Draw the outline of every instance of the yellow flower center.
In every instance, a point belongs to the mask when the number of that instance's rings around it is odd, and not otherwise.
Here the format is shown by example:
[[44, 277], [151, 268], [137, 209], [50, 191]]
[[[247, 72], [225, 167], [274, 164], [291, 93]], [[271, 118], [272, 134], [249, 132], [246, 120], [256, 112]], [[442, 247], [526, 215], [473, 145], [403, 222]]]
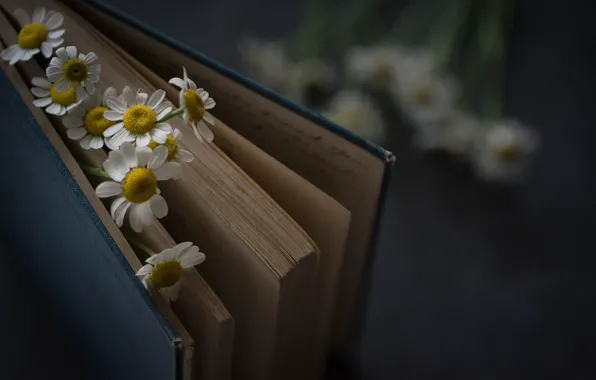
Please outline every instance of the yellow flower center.
[[204, 103], [199, 95], [195, 91], [191, 90], [187, 90], [184, 95], [185, 105], [188, 111], [191, 120], [196, 121], [201, 121], [205, 113]]
[[152, 129], [154, 125], [157, 121], [157, 116], [154, 111], [150, 108], [144, 105], [136, 105], [129, 108], [124, 115], [123, 120], [125, 128], [132, 132], [136, 134], [144, 134], [148, 132]]
[[146, 202], [156, 193], [157, 185], [156, 177], [152, 170], [145, 168], [134, 168], [126, 175], [122, 182], [122, 190], [127, 200], [133, 203], [138, 204]]
[[414, 94], [414, 98], [416, 103], [422, 105], [429, 105], [431, 101], [431, 96], [430, 91], [428, 87], [421, 87], [416, 90]]
[[180, 279], [182, 275], [182, 266], [178, 260], [166, 260], [154, 266], [147, 280], [156, 288], [167, 288], [172, 286], [176, 284]]
[[39, 48], [43, 42], [47, 39], [48, 32], [48, 28], [44, 25], [40, 23], [33, 23], [24, 26], [19, 33], [18, 38], [18, 42], [20, 47], [24, 49], [30, 49]]
[[67, 80], [73, 82], [80, 83], [86, 80], [88, 75], [88, 67], [86, 63], [80, 59], [76, 58], [71, 58], [62, 64], [62, 69]]
[[[176, 139], [174, 138], [170, 135], [168, 135], [166, 141], [163, 145], [165, 145], [168, 151], [167, 161], [171, 161], [175, 159], [177, 157], [178, 153], [178, 147]], [[161, 144], [159, 144], [153, 140], [152, 139], [148, 145], [152, 150]]]
[[96, 107], [87, 112], [84, 119], [85, 127], [89, 133], [95, 136], [102, 136], [104, 131], [108, 128], [115, 124], [117, 122], [108, 120], [103, 117], [105, 111], [108, 111], [108, 108], [104, 107]]
[[61, 82], [56, 82], [51, 86], [50, 91], [50, 96], [54, 103], [66, 106], [73, 104], [76, 100], [76, 86], [72, 85], [70, 87], [67, 91], [60, 92], [56, 90], [57, 84]]
[[515, 161], [520, 158], [521, 154], [522, 156], [522, 151], [519, 146], [518, 146], [514, 144], [510, 145], [497, 148], [496, 152], [498, 156], [502, 161], [507, 162], [511, 162]]

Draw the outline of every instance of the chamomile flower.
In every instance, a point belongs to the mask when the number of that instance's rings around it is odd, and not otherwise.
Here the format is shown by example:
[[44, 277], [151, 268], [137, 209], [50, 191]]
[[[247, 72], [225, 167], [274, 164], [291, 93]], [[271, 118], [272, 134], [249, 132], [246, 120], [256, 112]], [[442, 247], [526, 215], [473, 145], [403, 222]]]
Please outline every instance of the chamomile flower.
[[64, 29], [59, 29], [62, 25], [64, 18], [62, 14], [54, 11], [46, 12], [45, 7], [37, 7], [34, 11], [31, 18], [24, 10], [18, 9], [14, 12], [14, 16], [22, 27], [18, 35], [18, 44], [13, 45], [4, 50], [0, 54], [0, 58], [9, 62], [10, 66], [20, 61], [28, 61], [35, 55], [40, 52], [47, 58], [51, 57], [53, 49], [60, 46], [64, 41], [62, 37], [65, 31]]
[[389, 45], [378, 45], [376, 46], [366, 46], [368, 47], [359, 46], [352, 48], [348, 53], [346, 59], [347, 76], [355, 82], [360, 83], [367, 83], [379, 87], [385, 87], [394, 85], [397, 82], [403, 55], [401, 50], [398, 47]]
[[538, 143], [538, 137], [535, 133], [516, 121], [505, 120], [494, 125], [476, 141], [475, 154], [473, 162], [477, 173], [481, 178], [491, 181], [500, 181], [505, 182], [518, 180], [522, 177], [527, 165], [529, 157], [537, 147]]
[[191, 152], [181, 149], [180, 148], [178, 143], [182, 138], [182, 134], [179, 129], [174, 129], [173, 133], [167, 136], [165, 143], [159, 144], [153, 140], [147, 145], [152, 149], [162, 145], [166, 147], [168, 151], [167, 162], [174, 161], [180, 163], [186, 163], [190, 162], [195, 158]]
[[53, 84], [44, 78], [38, 77], [34, 77], [31, 82], [33, 86], [30, 91], [39, 99], [34, 100], [33, 103], [36, 107], [45, 108], [46, 113], [54, 115], [62, 116], [75, 107], [84, 99], [86, 95], [84, 92], [80, 92], [74, 87], [60, 92], [57, 88], [57, 83]]
[[214, 100], [210, 97], [208, 92], [201, 88], [197, 88], [195, 82], [188, 78], [187, 73], [185, 68], [183, 68], [183, 79], [175, 77], [169, 80], [169, 83], [181, 89], [179, 95], [180, 107], [184, 107], [184, 111], [183, 115], [184, 121], [192, 126], [194, 132], [198, 139], [208, 142], [213, 141], [214, 137], [213, 133], [206, 123], [214, 125], [215, 119], [206, 111], [214, 108], [216, 104]]
[[169, 300], [174, 301], [178, 299], [183, 274], [185, 270], [190, 270], [195, 266], [201, 264], [205, 259], [205, 254], [201, 252], [198, 247], [189, 242], [185, 242], [179, 244], [172, 248], [167, 249], [147, 259], [146, 264], [135, 274], [141, 278], [146, 288], [152, 287], [161, 291]]
[[414, 141], [414, 145], [422, 150], [444, 150], [454, 155], [463, 157], [471, 153], [475, 142], [480, 133], [482, 127], [479, 121], [473, 116], [457, 111], [449, 117], [441, 122], [417, 125], [415, 129]]
[[128, 86], [123, 89], [121, 97], [109, 97], [106, 101], [109, 110], [104, 113], [104, 117], [108, 120], [118, 122], [104, 131], [104, 136], [109, 137], [108, 144], [113, 147], [117, 148], [125, 142], [135, 141], [137, 146], [147, 146], [152, 140], [160, 144], [166, 143], [167, 135], [173, 131], [171, 127], [168, 123], [158, 122], [172, 110], [172, 104], [164, 100], [166, 91], [160, 90], [155, 91], [150, 97], [145, 93], [140, 90], [135, 95]]
[[116, 96], [116, 90], [111, 87], [104, 92], [103, 96], [97, 91], [87, 97], [79, 104], [68, 111], [68, 115], [63, 118], [63, 124], [67, 129], [67, 136], [71, 139], [76, 140], [80, 140], [80, 145], [85, 149], [99, 149], [103, 148], [105, 138], [103, 134], [105, 130], [117, 122], [108, 120], [103, 117], [105, 111], [107, 111], [106, 102], [107, 98]]
[[350, 90], [344, 90], [335, 95], [331, 101], [326, 112], [323, 112], [325, 116], [343, 127], [365, 138], [373, 141], [377, 143], [382, 143], [385, 138], [385, 126], [382, 115], [380, 110], [370, 97], [361, 92]]
[[241, 42], [239, 48], [242, 60], [247, 69], [248, 73], [262, 84], [275, 91], [286, 94], [292, 86], [288, 73], [293, 70], [293, 64], [285, 53], [282, 45], [278, 42], [262, 41], [254, 39], [248, 39]]
[[290, 75], [290, 85], [286, 94], [291, 99], [298, 103], [309, 107], [316, 108], [323, 106], [335, 89], [337, 84], [337, 77], [333, 67], [321, 60], [315, 59], [309, 59], [296, 64], [288, 74]]
[[97, 196], [103, 198], [117, 196], [110, 206], [111, 214], [117, 225], [121, 228], [126, 213], [130, 208], [130, 224], [134, 231], [141, 232], [145, 226], [151, 225], [155, 218], [162, 218], [167, 215], [168, 207], [164, 198], [160, 195], [157, 186], [158, 181], [176, 178], [180, 175], [180, 164], [173, 162], [166, 162], [168, 152], [165, 146], [158, 147], [153, 151], [147, 147], [134, 146], [130, 143], [123, 143], [118, 150], [110, 151], [108, 158], [104, 163], [103, 167], [113, 181], [107, 181], [100, 184], [96, 189]]
[[78, 53], [76, 46], [68, 46], [56, 49], [56, 56], [51, 59], [50, 63], [46, 69], [46, 75], [51, 82], [58, 82], [57, 88], [61, 91], [77, 86], [77, 91], [84, 91], [83, 88], [91, 95], [95, 90], [95, 83], [98, 83], [100, 79], [101, 67], [99, 59], [95, 53], [91, 52], [87, 54]]

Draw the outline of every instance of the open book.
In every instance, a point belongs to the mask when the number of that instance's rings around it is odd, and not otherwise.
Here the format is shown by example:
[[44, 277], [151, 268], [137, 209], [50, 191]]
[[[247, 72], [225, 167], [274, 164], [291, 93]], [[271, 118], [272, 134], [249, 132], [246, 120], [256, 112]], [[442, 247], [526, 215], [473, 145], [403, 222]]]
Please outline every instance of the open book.
[[9, 123], [3, 127], [8, 138], [6, 178], [16, 179], [16, 186], [3, 188], [1, 193], [10, 205], [3, 213], [3, 239], [29, 253], [20, 259], [48, 295], [68, 329], [81, 339], [81, 349], [98, 378], [189, 379], [317, 379], [323, 376], [329, 353], [342, 350], [353, 328], [355, 306], [372, 243], [392, 155], [316, 115], [302, 109], [224, 67], [160, 35], [131, 18], [95, 2], [39, 0], [0, 0], [1, 109]]

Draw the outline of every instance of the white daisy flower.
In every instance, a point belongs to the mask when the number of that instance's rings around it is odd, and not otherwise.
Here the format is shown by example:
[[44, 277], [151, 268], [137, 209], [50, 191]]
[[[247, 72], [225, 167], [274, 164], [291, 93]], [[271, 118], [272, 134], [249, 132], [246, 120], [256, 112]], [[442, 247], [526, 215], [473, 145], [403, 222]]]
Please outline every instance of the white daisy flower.
[[76, 106], [68, 110], [68, 115], [63, 118], [63, 124], [67, 129], [67, 136], [71, 139], [76, 140], [80, 140], [80, 145], [85, 149], [101, 149], [104, 145], [104, 140], [108, 140], [103, 135], [104, 131], [116, 123], [116, 122], [105, 119], [103, 115], [107, 111], [106, 102], [107, 98], [116, 96], [117, 94], [115, 89], [111, 87], [104, 92], [103, 96], [97, 91], [87, 97], [80, 103]]
[[414, 138], [414, 145], [423, 150], [444, 150], [458, 156], [465, 156], [472, 152], [474, 143], [482, 128], [479, 121], [473, 116], [457, 111], [447, 119], [441, 123], [424, 124], [416, 126]]
[[285, 94], [291, 99], [300, 104], [311, 106], [318, 106], [322, 105], [327, 101], [329, 96], [334, 90], [337, 78], [336, 73], [333, 67], [322, 61], [317, 59], [311, 59], [300, 62], [293, 66], [290, 72], [290, 86]]
[[110, 146], [117, 148], [125, 142], [135, 141], [137, 146], [146, 146], [153, 140], [160, 144], [166, 143], [167, 135], [172, 132], [172, 128], [167, 122], [158, 122], [169, 113], [173, 108], [170, 102], [164, 102], [165, 95], [165, 91], [161, 90], [156, 90], [150, 97], [145, 93], [140, 90], [135, 95], [128, 86], [123, 89], [121, 97], [110, 97], [106, 99], [106, 104], [110, 109], [104, 113], [105, 119], [118, 122], [104, 131], [104, 136], [109, 138], [108, 142]]
[[243, 62], [246, 67], [248, 74], [264, 85], [273, 90], [281, 93], [286, 94], [291, 86], [291, 82], [288, 73], [293, 70], [293, 64], [286, 55], [281, 44], [276, 42], [266, 42], [258, 40], [251, 39], [240, 42], [240, 54]]
[[185, 122], [191, 125], [196, 136], [201, 140], [208, 142], [213, 141], [214, 137], [213, 133], [206, 123], [214, 125], [215, 119], [206, 111], [214, 108], [216, 104], [214, 100], [210, 97], [208, 92], [201, 88], [197, 88], [195, 82], [188, 78], [186, 70], [183, 66], [183, 79], [175, 77], [169, 80], [169, 83], [181, 89], [179, 96], [180, 107], [184, 107], [184, 112], [183, 117]]
[[152, 150], [159, 146], [164, 145], [168, 151], [167, 162], [174, 161], [180, 163], [187, 163], [191, 162], [194, 158], [193, 154], [186, 150], [180, 149], [178, 142], [182, 140], [182, 133], [178, 129], [174, 129], [173, 133], [167, 136], [165, 143], [159, 144], [152, 140], [148, 145]]
[[398, 78], [403, 55], [400, 47], [389, 45], [364, 46], [353, 47], [348, 53], [346, 57], [346, 73], [349, 79], [357, 83], [366, 83], [383, 88], [396, 85]]
[[33, 86], [31, 89], [32, 94], [39, 99], [34, 100], [33, 103], [37, 108], [45, 108], [45, 111], [49, 114], [61, 116], [78, 105], [86, 96], [85, 92], [78, 92], [76, 88], [72, 87], [64, 91], [58, 91], [56, 82], [53, 84], [46, 79], [41, 77], [34, 77], [31, 82]]
[[385, 139], [385, 125], [381, 111], [370, 97], [360, 92], [349, 90], [344, 90], [335, 95], [324, 114], [329, 119], [343, 127], [367, 139], [381, 144]]
[[108, 158], [104, 163], [103, 167], [113, 181], [107, 181], [100, 184], [96, 189], [97, 196], [103, 198], [117, 196], [110, 208], [111, 214], [119, 228], [123, 225], [125, 215], [129, 208], [131, 209], [129, 220], [134, 231], [141, 232], [145, 226], [151, 225], [155, 218], [162, 218], [167, 215], [168, 207], [164, 198], [160, 195], [157, 186], [157, 181], [166, 180], [179, 177], [181, 169], [180, 164], [173, 162], [166, 162], [168, 152], [165, 146], [158, 147], [153, 151], [147, 147], [136, 147], [129, 143], [123, 143], [118, 150], [110, 151]]
[[424, 68], [419, 70], [406, 77], [402, 76], [400, 81], [394, 88], [394, 95], [399, 101], [402, 110], [414, 123], [421, 124], [442, 122], [451, 115], [455, 108], [459, 95], [459, 90], [455, 81], [451, 78], [445, 78], [436, 76]]
[[91, 95], [95, 90], [95, 83], [98, 83], [100, 79], [101, 67], [99, 59], [95, 53], [91, 52], [86, 55], [82, 53], [77, 55], [77, 49], [74, 45], [56, 49], [56, 56], [51, 59], [50, 63], [46, 69], [46, 75], [51, 82], [57, 82], [59, 91], [63, 91], [71, 87], [76, 86], [78, 91], [83, 92], [83, 88]]
[[34, 11], [31, 18], [24, 10], [18, 9], [14, 12], [14, 16], [22, 27], [18, 35], [18, 44], [13, 45], [4, 50], [0, 54], [0, 58], [6, 61], [10, 61], [9, 64], [13, 65], [19, 61], [28, 61], [35, 55], [40, 52], [47, 58], [51, 57], [53, 49], [60, 46], [64, 41], [62, 37], [66, 29], [58, 29], [62, 26], [64, 18], [62, 14], [54, 11], [46, 12], [45, 7], [37, 7]]
[[526, 168], [529, 156], [534, 152], [538, 145], [538, 137], [535, 133], [516, 121], [507, 120], [502, 122], [497, 123], [478, 139], [475, 146], [475, 154], [473, 162], [477, 173], [480, 177], [490, 181], [512, 181], [519, 180], [522, 176]]
[[163, 251], [147, 259], [146, 264], [135, 274], [141, 278], [146, 288], [152, 287], [159, 290], [165, 295], [168, 300], [175, 301], [178, 299], [183, 272], [191, 269], [195, 266], [201, 264], [205, 259], [205, 254], [201, 252], [198, 247], [189, 242], [185, 242], [179, 244], [172, 248]]

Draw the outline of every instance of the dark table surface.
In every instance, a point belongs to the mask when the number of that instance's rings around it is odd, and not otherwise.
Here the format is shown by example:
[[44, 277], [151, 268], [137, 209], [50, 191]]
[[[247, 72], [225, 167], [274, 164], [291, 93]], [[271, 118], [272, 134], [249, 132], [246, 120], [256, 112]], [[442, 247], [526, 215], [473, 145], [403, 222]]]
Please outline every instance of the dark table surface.
[[[507, 112], [540, 130], [542, 144], [526, 180], [514, 188], [489, 186], [474, 180], [465, 166], [454, 165], [439, 157], [423, 156], [409, 149], [400, 131], [395, 131], [396, 140], [388, 146], [398, 157], [382, 222], [380, 239], [364, 321], [350, 365], [361, 367], [363, 378], [370, 379], [591, 379], [595, 378], [594, 259], [596, 245], [592, 236], [596, 226], [596, 129], [595, 121], [596, 57], [592, 51], [594, 36], [592, 22], [594, 6], [590, 1], [526, 1], [517, 1], [515, 31], [507, 72]], [[302, 3], [267, 0], [204, 2], [186, 0], [168, 3], [166, 19], [162, 2], [146, 1], [141, 8], [131, 0], [108, 0], [114, 5], [229, 66], [239, 69], [236, 43], [240, 37], [251, 34], [264, 38], [284, 37], [298, 25]]]

